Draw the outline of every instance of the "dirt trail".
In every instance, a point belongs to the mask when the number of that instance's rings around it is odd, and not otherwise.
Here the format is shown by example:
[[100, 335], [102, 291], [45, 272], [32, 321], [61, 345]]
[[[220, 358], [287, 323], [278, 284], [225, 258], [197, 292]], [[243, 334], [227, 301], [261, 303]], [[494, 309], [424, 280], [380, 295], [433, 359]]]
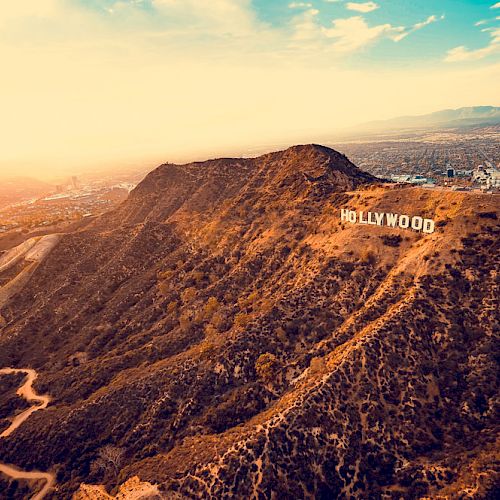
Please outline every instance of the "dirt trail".
[[0, 375], [3, 374], [26, 373], [27, 375], [25, 382], [17, 391], [17, 394], [30, 402], [36, 402], [37, 404], [22, 412], [14, 418], [10, 426], [0, 434], [0, 438], [8, 437], [11, 434], [35, 412], [39, 410], [44, 409], [48, 406], [50, 400], [50, 396], [41, 396], [35, 393], [32, 386], [37, 377], [36, 371], [31, 369], [19, 369], [5, 368], [0, 370]]
[[[5, 374], [26, 373], [26, 378], [22, 386], [17, 390], [17, 394], [30, 402], [37, 403], [15, 417], [9, 427], [0, 434], [0, 438], [4, 438], [9, 436], [35, 412], [46, 408], [50, 401], [50, 397], [46, 395], [37, 395], [32, 386], [38, 375], [36, 371], [32, 369], [22, 369], [4, 368], [0, 370], [0, 375]], [[55, 475], [51, 473], [34, 471], [29, 472], [20, 470], [10, 465], [0, 463], [0, 472], [14, 479], [20, 479], [30, 481], [41, 480], [45, 480], [45, 485], [42, 490], [35, 494], [31, 500], [42, 500], [52, 488], [55, 482]]]
[[32, 481], [41, 480], [45, 480], [46, 484], [42, 489], [31, 498], [31, 500], [42, 500], [52, 488], [55, 482], [55, 477], [53, 474], [34, 471], [30, 472], [23, 471], [16, 468], [15, 467], [0, 463], [0, 472], [14, 479], [19, 480], [27, 480]]

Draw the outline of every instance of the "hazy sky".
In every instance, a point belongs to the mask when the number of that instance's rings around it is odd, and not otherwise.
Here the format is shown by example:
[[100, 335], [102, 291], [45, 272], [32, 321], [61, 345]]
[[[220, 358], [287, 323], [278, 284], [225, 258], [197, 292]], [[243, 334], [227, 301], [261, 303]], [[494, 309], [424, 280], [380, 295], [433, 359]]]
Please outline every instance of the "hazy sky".
[[477, 0], [380, 0], [374, 1], [312, 0], [306, 1], [252, 0], [3, 0], [0, 12], [0, 58], [2, 70], [0, 101], [0, 173], [28, 174], [42, 177], [113, 165], [194, 159], [234, 152], [273, 142], [303, 142], [360, 122], [409, 114], [421, 114], [451, 107], [500, 104], [500, 2]]

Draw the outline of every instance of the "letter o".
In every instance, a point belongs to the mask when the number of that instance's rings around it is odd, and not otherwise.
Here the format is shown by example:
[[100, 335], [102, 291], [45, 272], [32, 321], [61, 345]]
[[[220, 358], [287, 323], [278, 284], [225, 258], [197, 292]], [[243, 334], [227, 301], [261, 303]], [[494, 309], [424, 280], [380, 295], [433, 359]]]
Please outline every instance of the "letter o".
[[357, 217], [356, 212], [354, 211], [350, 211], [349, 214], [349, 222], [354, 223], [356, 223]]
[[399, 227], [405, 229], [409, 227], [410, 221], [409, 216], [407, 215], [400, 215], [399, 220]]
[[419, 231], [422, 229], [423, 225], [423, 218], [418, 216], [416, 216], [412, 218], [411, 224], [411, 228], [417, 231]]

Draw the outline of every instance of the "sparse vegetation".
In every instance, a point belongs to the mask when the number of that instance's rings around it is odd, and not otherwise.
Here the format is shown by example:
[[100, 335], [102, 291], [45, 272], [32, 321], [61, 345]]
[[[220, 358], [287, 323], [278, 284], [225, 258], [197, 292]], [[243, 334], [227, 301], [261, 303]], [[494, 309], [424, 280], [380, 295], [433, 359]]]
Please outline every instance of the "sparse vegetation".
[[115, 477], [118, 475], [124, 463], [125, 451], [123, 448], [110, 445], [106, 445], [99, 450], [97, 458], [92, 462], [91, 469], [93, 472], [102, 471], [105, 475]]
[[365, 264], [372, 265], [376, 263], [377, 259], [376, 254], [372, 251], [374, 250], [367, 249], [362, 251], [360, 257], [360, 261]]
[[240, 308], [243, 309], [253, 306], [253, 305], [257, 300], [259, 296], [258, 291], [254, 291], [251, 293], [246, 297], [241, 298], [238, 302]]
[[172, 314], [176, 311], [178, 306], [178, 302], [176, 301], [172, 301], [168, 303], [167, 308], [167, 314]]
[[481, 218], [484, 219], [498, 220], [497, 219], [498, 217], [496, 212], [482, 212], [477, 215]]
[[215, 312], [219, 309], [220, 305], [216, 297], [210, 297], [205, 305], [204, 311], [205, 315], [205, 317], [207, 320], [211, 319]]
[[[97, 221], [94, 229], [68, 235], [51, 259], [38, 267], [28, 286], [1, 310], [7, 323], [0, 337], [0, 366], [30, 366], [38, 368], [37, 391], [54, 397], [47, 411], [41, 411], [12, 437], [1, 441], [2, 462], [57, 473], [57, 497], [70, 498], [83, 481], [103, 485], [114, 496], [124, 478], [137, 473], [160, 485], [163, 494], [203, 498], [207, 496], [249, 498], [254, 494], [255, 456], [262, 460], [260, 489], [272, 489], [276, 497], [340, 498], [345, 490], [362, 498], [419, 495], [437, 499], [474, 453], [483, 453], [485, 441], [494, 443], [495, 398], [499, 391], [495, 377], [494, 298], [498, 229], [494, 218], [474, 215], [475, 193], [464, 207], [465, 215], [450, 211], [450, 225], [436, 235], [436, 246], [409, 231], [409, 240], [378, 238], [385, 230], [367, 227], [368, 240], [359, 226], [331, 235], [338, 219], [329, 219], [322, 207], [334, 206], [333, 215], [353, 198], [341, 190], [356, 191], [357, 180], [341, 173], [305, 182], [301, 171], [310, 158], [273, 165], [272, 155], [262, 164], [216, 163], [181, 167], [163, 166], [117, 211]], [[0, 377], [0, 431], [25, 407], [9, 377]], [[382, 187], [373, 192], [377, 204], [391, 206], [400, 188], [392, 187], [386, 197]], [[443, 194], [429, 189], [425, 209], [430, 215]], [[294, 239], [299, 232], [311, 236], [318, 223], [320, 230], [304, 244]], [[245, 219], [236, 221], [233, 208], [243, 202]], [[216, 227], [218, 235], [207, 245], [206, 233]], [[419, 188], [405, 187], [403, 203]], [[187, 199], [179, 212], [176, 199], [180, 192]], [[109, 442], [124, 453], [103, 452]], [[408, 247], [416, 243], [407, 253], [386, 247]], [[326, 164], [307, 163], [305, 167], [323, 168]], [[331, 168], [344, 159], [334, 156]], [[485, 201], [481, 211], [494, 210]], [[400, 456], [408, 462], [400, 468]]]
[[234, 321], [234, 325], [237, 327], [244, 328], [249, 323], [250, 319], [250, 315], [246, 313], [240, 312], [235, 316]]
[[271, 353], [265, 353], [260, 355], [255, 364], [255, 369], [257, 374], [259, 378], [267, 382], [271, 381], [274, 377], [278, 369], [279, 365], [278, 361], [275, 355]]
[[186, 304], [190, 303], [196, 296], [197, 292], [196, 288], [192, 287], [188, 287], [182, 292], [181, 297], [183, 303]]
[[170, 283], [166, 281], [160, 281], [158, 285], [159, 290], [162, 295], [166, 297], [168, 296], [171, 290], [170, 287]]
[[280, 342], [285, 343], [288, 341], [288, 338], [285, 330], [280, 326], [281, 327], [276, 328], [275, 332], [277, 337], [280, 341]]
[[402, 238], [399, 234], [394, 234], [396, 235], [384, 235], [380, 236], [380, 238], [385, 246], [395, 247], [399, 247], [403, 239]]

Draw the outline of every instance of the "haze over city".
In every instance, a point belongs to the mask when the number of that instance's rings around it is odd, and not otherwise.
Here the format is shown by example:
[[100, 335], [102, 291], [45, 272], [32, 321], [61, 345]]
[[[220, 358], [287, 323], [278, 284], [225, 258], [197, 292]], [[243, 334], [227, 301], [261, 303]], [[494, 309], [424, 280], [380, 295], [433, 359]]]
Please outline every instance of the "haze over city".
[[0, 54], [3, 66], [0, 100], [2, 110], [0, 164], [0, 175], [27, 175], [47, 180], [85, 170], [96, 170], [139, 164], [154, 165], [163, 161], [181, 161], [244, 152], [248, 148], [274, 143], [306, 142], [367, 121], [481, 104], [498, 105], [500, 4], [489, 0], [396, 1], [358, 2], [315, 0], [304, 2], [249, 0], [186, 1], [167, 0], [28, 0], [4, 3], [0, 16]]

